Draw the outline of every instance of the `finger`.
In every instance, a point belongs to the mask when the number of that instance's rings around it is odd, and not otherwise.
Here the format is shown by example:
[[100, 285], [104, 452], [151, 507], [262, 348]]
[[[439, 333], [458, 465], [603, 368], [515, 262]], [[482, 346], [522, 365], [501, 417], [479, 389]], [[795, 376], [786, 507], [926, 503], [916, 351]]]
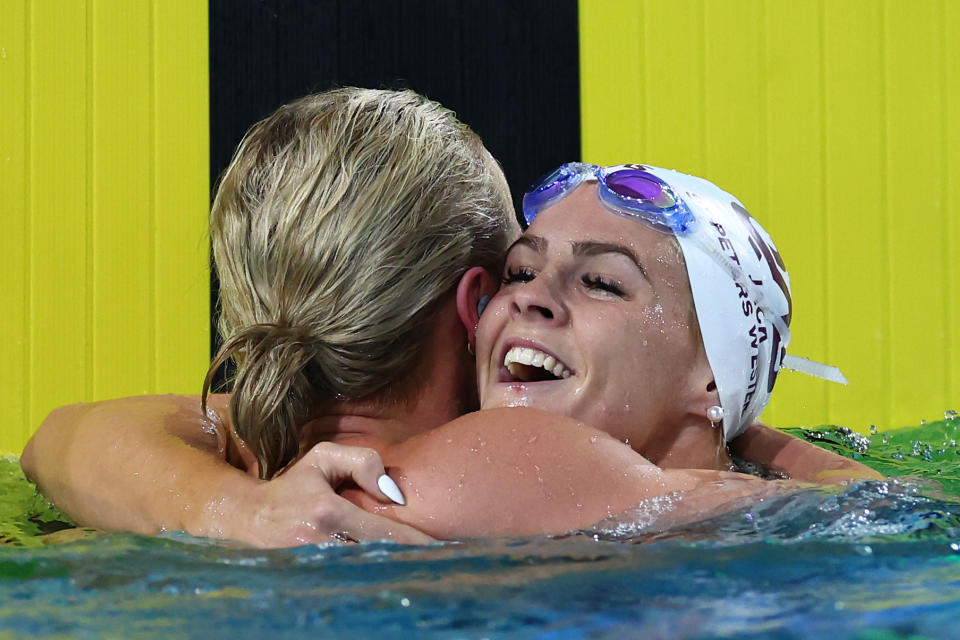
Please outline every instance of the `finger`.
[[403, 495], [396, 483], [386, 474], [381, 457], [374, 449], [341, 445], [325, 442], [314, 446], [306, 456], [309, 466], [319, 471], [331, 486], [335, 486], [344, 480], [351, 479], [365, 492], [382, 502], [393, 502], [401, 505], [406, 504]]
[[340, 526], [330, 534], [332, 539], [339, 539], [341, 542], [387, 540], [403, 544], [424, 544], [434, 541], [433, 538], [408, 525], [402, 524], [381, 516], [370, 514], [351, 504], [340, 515], [338, 521]]

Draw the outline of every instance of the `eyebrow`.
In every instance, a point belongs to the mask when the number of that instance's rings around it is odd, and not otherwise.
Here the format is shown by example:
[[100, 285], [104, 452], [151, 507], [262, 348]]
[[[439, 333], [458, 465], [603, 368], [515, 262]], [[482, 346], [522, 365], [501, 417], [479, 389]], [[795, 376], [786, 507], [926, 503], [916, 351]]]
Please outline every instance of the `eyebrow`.
[[[646, 280], [650, 280], [646, 270], [633, 251], [624, 245], [593, 241], [571, 242], [573, 254], [577, 256], [593, 256], [611, 253], [625, 255], [637, 268]], [[527, 233], [516, 240], [507, 250], [507, 255], [516, 246], [524, 245], [539, 253], [545, 252], [549, 244], [545, 238]]]
[[649, 277], [645, 269], [635, 254], [628, 247], [619, 244], [589, 241], [583, 242], [572, 242], [574, 256], [592, 256], [611, 253], [624, 255], [634, 264], [644, 277], [649, 281]]
[[526, 246], [539, 253], [543, 253], [547, 248], [549, 243], [545, 238], [527, 233], [526, 233], [513, 242], [507, 249], [505, 255], [510, 253], [515, 247], [522, 245]]

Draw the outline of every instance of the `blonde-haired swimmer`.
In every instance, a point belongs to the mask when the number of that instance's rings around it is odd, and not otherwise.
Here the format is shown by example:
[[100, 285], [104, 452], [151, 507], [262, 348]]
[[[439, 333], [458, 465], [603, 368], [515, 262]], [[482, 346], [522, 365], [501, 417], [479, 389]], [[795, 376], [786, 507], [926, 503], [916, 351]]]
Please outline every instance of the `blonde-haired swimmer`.
[[[437, 306], [470, 267], [498, 270], [508, 240], [513, 238], [511, 199], [503, 174], [478, 137], [443, 107], [414, 93], [343, 89], [306, 97], [281, 108], [249, 131], [225, 172], [212, 208], [210, 234], [221, 287], [220, 331], [225, 341], [208, 374], [206, 389], [216, 369], [232, 357], [237, 364], [230, 409], [235, 430], [256, 456], [261, 478], [269, 478], [301, 454], [303, 445], [323, 439], [330, 426], [308, 421], [314, 414], [341, 414], [341, 405], [371, 398], [401, 406], [424, 402], [422, 381], [439, 362], [424, 357], [436, 332], [463, 330], [442, 325]], [[468, 354], [456, 352], [461, 366], [451, 366], [455, 405], [431, 407], [440, 416], [421, 422], [424, 430], [464, 412], [473, 380], [464, 372]], [[322, 431], [315, 435], [302, 432], [305, 427]]]
[[[493, 408], [453, 419], [476, 404], [473, 344], [480, 298], [495, 293], [499, 278], [492, 266], [516, 234], [508, 219], [509, 202], [502, 174], [476, 137], [446, 111], [414, 94], [347, 89], [306, 99], [279, 111], [249, 134], [221, 185], [212, 217], [212, 235], [222, 280], [224, 348], [218, 360], [233, 356], [239, 368], [233, 396], [209, 395], [210, 417], [199, 410], [199, 399], [167, 396], [68, 407], [53, 413], [31, 441], [22, 459], [25, 470], [58, 505], [82, 524], [147, 532], [176, 529], [267, 546], [379, 538], [413, 541], [452, 536], [557, 531], [587, 524], [645, 498], [726, 480], [724, 496], [756, 493], [758, 484], [714, 470], [662, 470], [619, 442], [571, 417], [537, 410]], [[698, 460], [678, 442], [668, 457], [675, 466]], [[483, 315], [486, 324], [504, 313], [498, 297]], [[366, 514], [337, 496], [336, 488], [369, 511], [395, 519]], [[386, 507], [389, 500], [404, 501], [390, 477], [401, 483], [407, 507]], [[758, 456], [771, 461], [788, 447], [778, 444]], [[811, 467], [848, 464], [832, 459]]]
[[[519, 233], [506, 180], [479, 137], [444, 107], [413, 92], [343, 88], [305, 97], [281, 108], [249, 130], [221, 179], [210, 217], [211, 242], [221, 285], [223, 346], [206, 378], [230, 357], [238, 364], [231, 396], [203, 396], [214, 417], [209, 421], [195, 398], [165, 396], [61, 408], [48, 418], [25, 449], [21, 464], [42, 490], [79, 524], [151, 532], [164, 528], [276, 546], [326, 540], [346, 528], [358, 537], [396, 537], [421, 541], [425, 537], [368, 516], [335, 496], [329, 486], [350, 478], [385, 501], [390, 483], [374, 451], [313, 445], [350, 433], [371, 433], [388, 443], [445, 423], [477, 405], [473, 361], [465, 349], [466, 333], [455, 312], [453, 295], [461, 275], [470, 268], [497, 271], [506, 247]], [[258, 482], [286, 467], [283, 477], [270, 483]], [[107, 456], [110, 464], [90, 464]]]

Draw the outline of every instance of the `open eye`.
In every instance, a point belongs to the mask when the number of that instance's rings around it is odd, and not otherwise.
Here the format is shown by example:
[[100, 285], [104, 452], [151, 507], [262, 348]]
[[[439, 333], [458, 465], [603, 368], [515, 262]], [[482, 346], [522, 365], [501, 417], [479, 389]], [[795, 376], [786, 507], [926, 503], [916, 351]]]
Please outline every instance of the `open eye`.
[[505, 285], [516, 283], [523, 283], [532, 281], [537, 276], [534, 270], [528, 267], [513, 267], [507, 266], [505, 275], [502, 279], [502, 283]]
[[581, 276], [581, 281], [588, 289], [597, 290], [612, 294], [622, 298], [626, 296], [621, 282], [598, 274], [592, 274], [588, 273]]

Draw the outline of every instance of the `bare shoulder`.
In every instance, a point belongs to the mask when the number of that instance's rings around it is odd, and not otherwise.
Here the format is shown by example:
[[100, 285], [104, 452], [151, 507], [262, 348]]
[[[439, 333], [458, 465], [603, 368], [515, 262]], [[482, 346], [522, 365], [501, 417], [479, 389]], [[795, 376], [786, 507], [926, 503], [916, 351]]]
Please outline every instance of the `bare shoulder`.
[[400, 485], [409, 503], [404, 507], [386, 507], [353, 491], [345, 495], [365, 508], [405, 522], [437, 538], [562, 532], [589, 525], [621, 511], [647, 497], [663, 493], [663, 472], [624, 444], [595, 429], [568, 418], [533, 409], [514, 408], [490, 410], [469, 414], [441, 427], [380, 451], [389, 473]]
[[573, 470], [584, 466], [584, 461], [608, 460], [635, 465], [654, 467], [651, 463], [624, 444], [605, 433], [571, 418], [537, 409], [519, 407], [484, 410], [467, 414], [432, 431], [421, 434], [397, 446], [397, 451], [407, 459], [415, 459], [445, 451], [480, 469], [488, 466], [487, 458], [496, 453], [502, 464], [518, 465], [521, 471], [533, 463], [548, 462], [561, 468]]

